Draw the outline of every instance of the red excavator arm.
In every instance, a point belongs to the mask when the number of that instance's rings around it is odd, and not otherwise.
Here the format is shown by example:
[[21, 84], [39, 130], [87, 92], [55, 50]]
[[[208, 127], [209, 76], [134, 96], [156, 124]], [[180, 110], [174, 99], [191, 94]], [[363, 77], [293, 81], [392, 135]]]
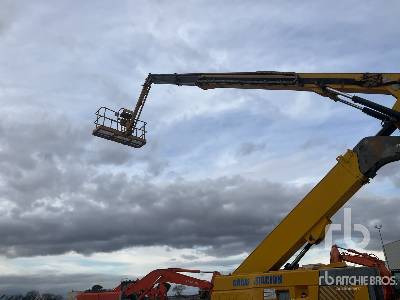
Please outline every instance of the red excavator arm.
[[219, 273], [215, 272], [202, 272], [199, 270], [194, 270], [175, 268], [171, 268], [167, 269], [158, 269], [151, 272], [141, 279], [137, 281], [130, 284], [121, 290], [123, 294], [121, 298], [129, 297], [135, 295], [138, 300], [142, 299], [150, 294], [158, 293], [154, 289], [157, 284], [161, 290], [165, 283], [169, 283], [182, 284], [182, 285], [196, 287], [203, 291], [210, 293], [212, 289], [213, 285], [211, 282], [192, 277], [180, 273], [178, 272], [193, 273], [212, 273], [215, 275]]
[[[141, 279], [123, 282], [112, 290], [91, 290], [81, 293], [76, 296], [76, 300], [112, 300], [131, 299], [133, 298], [139, 300], [144, 299], [159, 300], [163, 300], [167, 299], [167, 293], [170, 287], [170, 283], [178, 284], [200, 288], [200, 296], [208, 297], [210, 294], [213, 287], [213, 280], [215, 275], [221, 275], [217, 272], [205, 272], [198, 270], [194, 270], [178, 268], [169, 268], [167, 269], [158, 269], [151, 272]], [[213, 273], [213, 278], [211, 282], [181, 274], [178, 272], [187, 273]]]
[[[380, 260], [376, 255], [366, 253], [362, 253], [352, 249], [348, 249], [342, 248], [334, 244], [331, 249], [330, 258], [330, 263], [348, 262], [377, 269], [381, 277], [389, 278], [392, 276], [391, 272], [387, 267], [384, 261]], [[389, 300], [394, 299], [394, 291], [393, 287], [389, 285], [386, 285], [383, 287], [384, 291], [384, 299]], [[341, 253], [339, 249], [344, 250]]]

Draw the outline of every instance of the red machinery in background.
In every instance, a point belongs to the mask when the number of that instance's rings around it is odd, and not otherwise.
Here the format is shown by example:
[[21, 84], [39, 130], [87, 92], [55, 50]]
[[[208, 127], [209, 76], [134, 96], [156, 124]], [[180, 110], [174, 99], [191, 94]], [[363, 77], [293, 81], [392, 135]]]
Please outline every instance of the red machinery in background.
[[199, 295], [201, 299], [208, 299], [211, 293], [213, 286], [213, 278], [211, 282], [182, 274], [180, 273], [212, 273], [213, 277], [220, 274], [217, 272], [203, 272], [199, 270], [195, 270], [176, 268], [169, 268], [167, 269], [158, 269], [152, 271], [141, 279], [134, 281], [125, 281], [112, 290], [94, 289], [80, 293], [76, 296], [76, 300], [113, 300], [128, 299], [139, 300], [144, 299], [159, 300], [163, 300], [167, 299], [167, 293], [170, 287], [170, 283], [177, 284], [199, 288]]
[[[331, 249], [330, 258], [330, 263], [348, 262], [364, 266], [375, 268], [378, 270], [381, 277], [391, 278], [392, 274], [386, 265], [384, 261], [380, 260], [376, 255], [366, 253], [362, 253], [352, 249], [348, 249], [342, 248], [334, 244]], [[395, 290], [393, 286], [389, 285], [383, 285], [384, 299], [389, 300], [395, 299]], [[340, 250], [344, 250], [341, 253]]]

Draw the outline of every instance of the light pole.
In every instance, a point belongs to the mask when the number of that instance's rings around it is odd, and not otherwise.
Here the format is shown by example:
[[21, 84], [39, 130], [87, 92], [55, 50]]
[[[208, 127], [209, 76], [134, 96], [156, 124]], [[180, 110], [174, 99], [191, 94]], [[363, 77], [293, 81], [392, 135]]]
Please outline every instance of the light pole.
[[385, 261], [386, 263], [390, 270], [390, 268], [389, 263], [387, 259], [386, 251], [383, 243], [383, 240], [381, 232], [382, 226], [383, 228], [382, 224], [378, 224], [374, 226], [378, 230], [380, 237], [381, 245], [383, 250]]

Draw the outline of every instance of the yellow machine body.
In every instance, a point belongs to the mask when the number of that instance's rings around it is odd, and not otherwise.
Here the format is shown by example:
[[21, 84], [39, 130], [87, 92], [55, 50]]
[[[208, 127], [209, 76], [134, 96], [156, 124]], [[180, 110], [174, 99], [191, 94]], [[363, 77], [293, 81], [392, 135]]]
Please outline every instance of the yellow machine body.
[[247, 275], [231, 276], [217, 276], [214, 280], [214, 288], [212, 294], [211, 300], [271, 300], [304, 299], [337, 300], [346, 299], [363, 300], [370, 299], [370, 289], [366, 286], [351, 285], [345, 286], [320, 286], [319, 270], [306, 270], [298, 269], [287, 271], [283, 270], [264, 273], [252, 273]]

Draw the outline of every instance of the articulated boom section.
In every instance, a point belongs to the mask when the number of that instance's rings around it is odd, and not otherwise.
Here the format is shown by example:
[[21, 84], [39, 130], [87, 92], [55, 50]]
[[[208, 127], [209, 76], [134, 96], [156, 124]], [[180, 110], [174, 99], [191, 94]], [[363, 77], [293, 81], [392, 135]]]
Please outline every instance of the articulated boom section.
[[[357, 109], [370, 116], [382, 121], [383, 126], [376, 136], [363, 139], [356, 147], [338, 158], [338, 162], [329, 172], [312, 190], [265, 239], [234, 272], [235, 276], [244, 274], [278, 270], [295, 253], [305, 244], [307, 244], [301, 253], [286, 269], [294, 269], [302, 255], [313, 245], [323, 240], [326, 226], [330, 223], [330, 219], [369, 179], [374, 177], [379, 168], [386, 164], [400, 159], [400, 137], [389, 137], [392, 133], [400, 127], [400, 73], [305, 73], [261, 71], [261, 72], [160, 74], [150, 74], [146, 79], [134, 110], [122, 109], [118, 112], [114, 112], [115, 118], [104, 118], [102, 114], [97, 114], [96, 128], [92, 134], [134, 147], [142, 147], [146, 142], [145, 137], [146, 129], [139, 119], [149, 93], [152, 84], [169, 84], [181, 86], [196, 86], [203, 89], [225, 88], [306, 91], [313, 92]], [[355, 95], [350, 95], [345, 93], [385, 94], [394, 96], [397, 100], [393, 107], [389, 108]], [[105, 125], [104, 121], [113, 123], [117, 128]]]
[[185, 86], [197, 86], [203, 89], [224, 88], [255, 89], [280, 90], [311, 91], [326, 95], [322, 88], [327, 86], [344, 92], [374, 94], [385, 94], [392, 95], [393, 85], [400, 84], [400, 74], [396, 73], [303, 73], [287, 72], [259, 71], [257, 72], [212, 73], [165, 74], [150, 74], [145, 81], [157, 84], [172, 84]]
[[[93, 131], [93, 135], [137, 148], [141, 147], [146, 144], [145, 131], [145, 123], [139, 120], [152, 84], [169, 84], [181, 86], [196, 86], [206, 90], [216, 88], [256, 89], [306, 91], [314, 92], [338, 101], [337, 95], [328, 88], [342, 92], [377, 94], [386, 94], [400, 98], [400, 73], [305, 73], [260, 71], [255, 72], [213, 73], [162, 74], [149, 74], [144, 83], [134, 110], [122, 109], [115, 111], [102, 107], [96, 114], [96, 126]], [[388, 124], [385, 132], [392, 132], [397, 128], [392, 124]], [[400, 101], [394, 106], [394, 110], [400, 110]], [[376, 117], [382, 114], [372, 112], [372, 116]], [[364, 112], [371, 115], [371, 110], [367, 108]]]

